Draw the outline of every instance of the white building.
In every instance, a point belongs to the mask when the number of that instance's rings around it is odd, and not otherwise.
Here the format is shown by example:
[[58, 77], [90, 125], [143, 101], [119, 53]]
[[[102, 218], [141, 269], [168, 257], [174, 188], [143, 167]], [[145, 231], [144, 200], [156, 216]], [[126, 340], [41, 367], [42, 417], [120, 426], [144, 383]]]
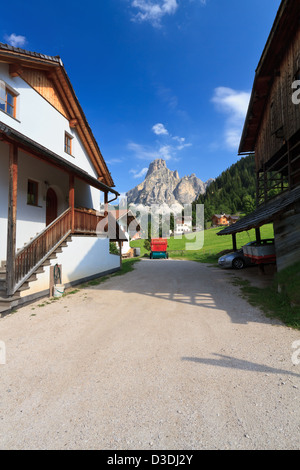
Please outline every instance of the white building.
[[109, 240], [105, 234], [101, 237], [96, 229], [103, 224], [105, 214], [99, 214], [101, 194], [106, 205], [118, 197], [112, 178], [73, 89], [65, 69], [60, 58], [34, 53], [0, 43], [0, 264], [0, 312], [38, 297], [50, 294], [53, 281], [51, 274], [55, 265], [60, 267], [61, 281], [66, 287], [120, 269], [120, 257], [109, 253]]
[[175, 234], [181, 234], [188, 233], [192, 232], [192, 217], [190, 216], [186, 216], [183, 218], [177, 218], [175, 221]]

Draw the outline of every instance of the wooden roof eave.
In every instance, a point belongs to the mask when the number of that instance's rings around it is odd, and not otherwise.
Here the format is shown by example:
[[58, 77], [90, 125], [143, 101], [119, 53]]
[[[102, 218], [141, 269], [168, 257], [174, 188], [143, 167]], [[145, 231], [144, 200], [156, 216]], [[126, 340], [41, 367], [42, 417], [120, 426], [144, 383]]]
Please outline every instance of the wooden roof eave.
[[51, 77], [53, 81], [63, 99], [64, 104], [70, 115], [70, 121], [73, 120], [77, 122], [76, 129], [80, 138], [83, 142], [90, 158], [100, 178], [102, 177], [109, 186], [114, 186], [114, 184], [103, 157], [97, 144], [81, 107], [65, 70], [63, 66], [55, 68], [52, 72]]
[[[260, 127], [263, 117], [263, 111], [269, 95], [270, 89], [283, 54], [285, 47], [292, 39], [299, 26], [299, 5], [296, 1], [286, 0], [282, 0], [270, 33], [262, 54], [255, 72], [255, 77], [248, 110], [245, 121], [239, 148], [238, 155], [255, 152], [255, 146]], [[255, 109], [255, 104], [256, 106], [259, 99], [260, 108]], [[251, 124], [254, 128], [250, 134], [249, 127]]]
[[264, 77], [260, 77], [256, 74], [247, 112], [243, 129], [240, 143], [238, 151], [238, 155], [253, 153], [255, 152], [255, 145], [263, 116], [263, 112], [268, 98], [268, 89], [274, 77], [268, 75]]
[[254, 228], [258, 228], [266, 224], [274, 221], [274, 219], [280, 217], [280, 215], [286, 211], [288, 207], [297, 202], [300, 201], [300, 185], [294, 189], [281, 194], [278, 196], [270, 200], [265, 204], [260, 206], [251, 213], [240, 219], [234, 224], [217, 233], [218, 236], [230, 235], [250, 230]]
[[46, 58], [42, 58], [35, 56], [27, 56], [23, 54], [14, 52], [9, 50], [7, 51], [1, 49], [1, 55], [0, 62], [5, 63], [10, 63], [26, 68], [30, 68], [34, 67], [46, 71], [50, 68], [54, 68], [58, 66], [58, 65], [62, 65], [62, 61], [59, 57], [55, 58]]

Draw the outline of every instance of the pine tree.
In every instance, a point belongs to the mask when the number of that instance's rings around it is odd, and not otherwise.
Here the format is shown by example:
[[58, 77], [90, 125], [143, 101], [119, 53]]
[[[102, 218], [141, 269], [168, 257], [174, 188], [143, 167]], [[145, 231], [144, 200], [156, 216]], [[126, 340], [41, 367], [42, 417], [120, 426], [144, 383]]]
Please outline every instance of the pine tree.
[[239, 160], [239, 161], [223, 172], [210, 185], [204, 195], [200, 195], [193, 205], [193, 211], [195, 211], [196, 204], [204, 204], [205, 208], [204, 215], [206, 222], [210, 221], [213, 214], [223, 212], [231, 214], [235, 214], [239, 212], [243, 212], [250, 213], [255, 207], [255, 189], [256, 185], [255, 176], [255, 163], [254, 156], [250, 155]]

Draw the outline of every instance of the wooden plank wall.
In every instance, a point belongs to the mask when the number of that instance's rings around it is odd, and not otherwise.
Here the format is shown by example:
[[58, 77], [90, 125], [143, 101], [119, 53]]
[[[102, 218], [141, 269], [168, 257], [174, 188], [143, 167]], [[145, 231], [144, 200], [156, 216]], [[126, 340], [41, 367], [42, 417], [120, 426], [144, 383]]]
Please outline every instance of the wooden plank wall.
[[267, 161], [280, 150], [283, 145], [283, 140], [276, 137], [274, 133], [283, 125], [285, 139], [288, 140], [300, 129], [300, 105], [295, 105], [292, 101], [292, 95], [295, 90], [292, 89], [292, 83], [294, 82], [296, 73], [300, 70], [300, 30], [295, 38], [294, 42], [286, 53], [281, 63], [280, 70], [274, 72], [276, 75], [270, 92], [269, 99], [266, 105], [265, 112], [261, 125], [256, 148], [256, 158], [257, 170], [262, 169], [263, 165]]
[[45, 72], [37, 70], [31, 69], [24, 69], [21, 75], [24, 80], [33, 88], [45, 99], [63, 115], [68, 118], [64, 105], [63, 105], [58, 93], [55, 88], [51, 80], [47, 76]]
[[277, 264], [277, 268], [278, 272], [300, 261], [300, 239], [299, 235], [300, 231], [300, 201], [289, 208], [289, 210], [282, 216], [278, 219], [274, 220], [274, 231], [276, 252]]

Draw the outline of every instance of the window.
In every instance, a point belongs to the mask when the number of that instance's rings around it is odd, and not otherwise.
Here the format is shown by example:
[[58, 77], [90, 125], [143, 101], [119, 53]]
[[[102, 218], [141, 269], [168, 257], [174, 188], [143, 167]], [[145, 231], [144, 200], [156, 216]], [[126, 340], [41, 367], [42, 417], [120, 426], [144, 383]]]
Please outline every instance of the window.
[[11, 116], [15, 118], [16, 116], [16, 94], [10, 89], [9, 89], [3, 81], [0, 81], [0, 109], [5, 112]]
[[72, 138], [69, 134], [65, 133], [65, 140], [64, 151], [70, 155], [72, 155]]
[[27, 197], [27, 204], [37, 206], [38, 204], [38, 183], [34, 181], [30, 180], [28, 180]]

